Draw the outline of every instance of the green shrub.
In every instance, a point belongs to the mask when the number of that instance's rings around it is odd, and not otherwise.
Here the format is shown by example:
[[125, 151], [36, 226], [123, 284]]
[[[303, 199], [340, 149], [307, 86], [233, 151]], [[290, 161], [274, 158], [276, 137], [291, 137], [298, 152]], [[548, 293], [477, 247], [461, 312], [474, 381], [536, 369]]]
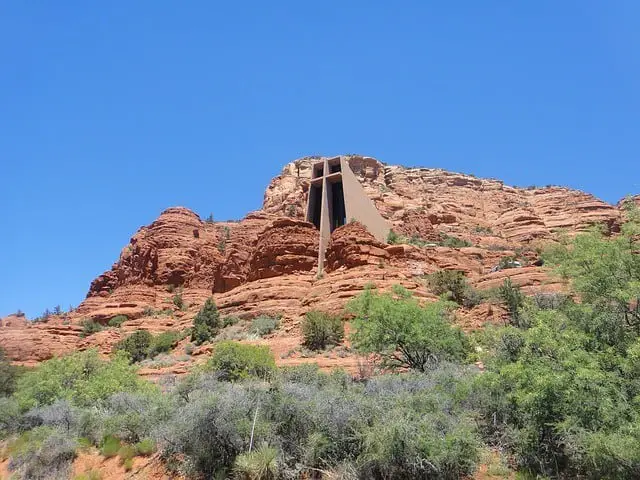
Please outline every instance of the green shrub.
[[151, 341], [148, 352], [148, 357], [152, 358], [158, 354], [168, 352], [172, 350], [177, 344], [181, 340], [182, 336], [180, 332], [174, 331], [166, 331], [154, 336]]
[[418, 247], [425, 247], [431, 243], [417, 235], [413, 235], [410, 237], [398, 234], [392, 230], [390, 230], [387, 239], [387, 244], [407, 244], [414, 245]]
[[316, 311], [311, 311], [306, 313], [302, 323], [303, 344], [307, 347], [314, 350], [320, 350], [332, 345], [337, 345], [343, 340], [344, 334], [344, 322], [340, 317], [334, 316], [324, 312]]
[[135, 444], [135, 448], [138, 455], [145, 456], [149, 456], [153, 454], [156, 450], [156, 444], [152, 439], [146, 438]]
[[101, 472], [97, 470], [90, 470], [88, 471], [83, 473], [75, 476], [73, 480], [102, 480], [102, 476], [103, 477]]
[[441, 246], [445, 247], [454, 248], [458, 248], [469, 247], [473, 245], [468, 241], [454, 236], [443, 235], [443, 239], [439, 242]]
[[146, 330], [138, 330], [119, 342], [115, 345], [114, 350], [125, 352], [130, 358], [132, 363], [138, 362], [144, 360], [149, 355], [149, 351], [153, 341], [153, 335]]
[[179, 309], [182, 310], [186, 307], [185, 306], [184, 301], [181, 293], [175, 293], [172, 299], [173, 304]]
[[430, 369], [442, 360], [459, 361], [465, 359], [468, 349], [468, 342], [461, 330], [451, 325], [448, 316], [452, 304], [440, 301], [421, 306], [406, 289], [397, 286], [393, 288], [396, 295], [385, 293], [381, 294], [370, 288], [348, 303], [347, 308], [356, 315], [352, 323], [355, 330], [351, 337], [352, 343], [356, 350], [365, 354], [375, 354], [385, 368], [398, 369], [408, 368], [423, 371]]
[[234, 316], [227, 316], [222, 319], [221, 323], [223, 328], [234, 325], [241, 321], [240, 317]]
[[224, 341], [217, 344], [211, 358], [207, 363], [207, 368], [214, 371], [218, 372], [224, 380], [233, 381], [249, 377], [257, 377], [263, 379], [268, 379], [274, 374], [276, 369], [274, 357], [268, 346], [258, 346], [243, 344], [231, 341]]
[[191, 335], [191, 339], [196, 345], [200, 345], [212, 339], [217, 333], [220, 327], [219, 314], [213, 298], [208, 298], [202, 308], [198, 313], [194, 319], [192, 331]]
[[438, 296], [445, 296], [445, 300], [451, 300], [468, 308], [470, 308], [481, 303], [482, 299], [481, 295], [469, 284], [462, 272], [451, 270], [441, 270], [427, 276], [427, 282], [431, 291]]
[[125, 315], [117, 315], [109, 320], [108, 325], [110, 327], [114, 327], [118, 328], [125, 322], [129, 320], [127, 316]]
[[119, 452], [122, 446], [120, 440], [116, 437], [111, 435], [107, 435], [103, 440], [100, 447], [100, 454], [107, 458], [115, 457]]
[[499, 290], [499, 294], [502, 301], [509, 313], [511, 323], [515, 326], [526, 326], [524, 319], [520, 312], [524, 304], [524, 297], [519, 286], [512, 283], [510, 278], [506, 278]]
[[458, 423], [458, 419], [442, 417], [438, 412], [408, 412], [404, 409], [395, 408], [385, 413], [384, 421], [379, 421], [363, 430], [363, 447], [358, 459], [364, 478], [428, 478], [457, 479], [471, 475], [479, 458], [480, 443], [475, 433], [475, 427], [471, 419], [466, 419]]
[[270, 333], [277, 329], [279, 325], [279, 318], [275, 317], [271, 317], [266, 315], [261, 315], [256, 318], [252, 320], [251, 325], [249, 329], [249, 333], [256, 335], [261, 337]]
[[266, 445], [262, 445], [254, 451], [238, 455], [235, 460], [234, 471], [237, 479], [250, 480], [273, 480], [278, 478], [278, 453], [276, 449]]
[[82, 328], [82, 332], [80, 333], [80, 337], [84, 338], [89, 336], [102, 330], [103, 330], [103, 326], [99, 323], [91, 319], [84, 319], [81, 324]]
[[0, 397], [0, 440], [1, 440], [7, 437], [11, 434], [22, 429], [22, 413], [18, 402], [12, 397]]
[[117, 452], [119, 459], [120, 464], [123, 465], [128, 461], [132, 460], [136, 456], [137, 452], [135, 447], [130, 445], [121, 445]]
[[67, 478], [72, 462], [76, 455], [77, 442], [72, 437], [59, 430], [48, 427], [43, 426], [35, 428], [20, 435], [17, 440], [11, 443], [7, 449], [10, 456], [9, 469], [18, 472], [19, 478], [24, 480], [54, 478]]
[[400, 240], [400, 238], [398, 234], [392, 230], [389, 230], [389, 232], [387, 238], [387, 243], [389, 244], [393, 244], [402, 243], [398, 240]]
[[60, 399], [65, 399], [77, 406], [93, 406], [118, 392], [150, 392], [156, 390], [151, 384], [138, 376], [135, 369], [130, 365], [128, 357], [119, 353], [113, 356], [110, 361], [102, 360], [94, 349], [83, 352], [78, 352], [64, 357], [56, 358], [43, 362], [36, 368], [26, 373], [19, 378], [14, 396], [21, 408], [26, 409], [39, 406], [49, 405]]
[[17, 380], [23, 370], [22, 369], [11, 364], [11, 363], [7, 358], [3, 349], [0, 347], [0, 397], [11, 395], [14, 391]]
[[123, 466], [125, 471], [128, 472], [132, 470], [133, 468], [134, 463], [134, 459], [132, 458], [126, 458], [122, 463]]

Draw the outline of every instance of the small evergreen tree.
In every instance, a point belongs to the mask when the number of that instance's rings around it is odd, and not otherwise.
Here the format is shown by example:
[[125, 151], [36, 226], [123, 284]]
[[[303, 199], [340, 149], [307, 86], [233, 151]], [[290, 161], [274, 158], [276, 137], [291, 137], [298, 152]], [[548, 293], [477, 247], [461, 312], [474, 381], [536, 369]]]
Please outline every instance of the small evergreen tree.
[[151, 333], [145, 330], [138, 330], [117, 344], [116, 343], [115, 350], [123, 351], [127, 353], [133, 363], [143, 360], [148, 356], [153, 339], [153, 337]]
[[209, 297], [206, 301], [202, 309], [198, 313], [194, 319], [191, 337], [191, 341], [199, 345], [212, 339], [217, 333], [220, 325], [219, 318], [219, 314], [214, 299]]
[[506, 278], [503, 283], [503, 284], [499, 289], [499, 294], [509, 313], [512, 325], [519, 327], [524, 326], [522, 323], [522, 317], [519, 310], [524, 306], [524, 297], [520, 290], [519, 286], [512, 283], [510, 278]]

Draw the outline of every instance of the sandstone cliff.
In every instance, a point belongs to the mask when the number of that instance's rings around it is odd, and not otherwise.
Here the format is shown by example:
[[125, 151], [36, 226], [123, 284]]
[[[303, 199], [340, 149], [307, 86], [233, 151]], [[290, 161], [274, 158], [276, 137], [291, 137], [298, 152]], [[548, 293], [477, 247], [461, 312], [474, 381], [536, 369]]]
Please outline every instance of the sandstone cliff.
[[[251, 318], [262, 313], [283, 315], [282, 328], [263, 341], [269, 344], [283, 363], [295, 363], [302, 360], [286, 353], [300, 346], [299, 318], [313, 308], [339, 313], [347, 301], [371, 282], [384, 289], [398, 282], [425, 299], [433, 298], [421, 276], [439, 269], [461, 269], [478, 289], [496, 288], [507, 275], [529, 293], [561, 290], [561, 284], [535, 263], [537, 243], [552, 239], [557, 232], [577, 233], [597, 222], [613, 233], [619, 228], [621, 206], [612, 206], [584, 192], [558, 187], [520, 189], [506, 186], [502, 182], [434, 169], [388, 166], [370, 157], [352, 156], [348, 161], [370, 197], [398, 234], [421, 239], [422, 245], [389, 245], [376, 241], [359, 223], [348, 224], [334, 231], [327, 253], [326, 274], [317, 277], [318, 235], [312, 224], [303, 221], [313, 158], [292, 161], [267, 187], [262, 209], [237, 222], [207, 222], [185, 207], [167, 208], [155, 222], [136, 231], [112, 268], [91, 283], [86, 299], [75, 311], [34, 323], [4, 318], [0, 324], [0, 344], [17, 362], [34, 363], [72, 350], [97, 347], [106, 354], [117, 341], [140, 327], [154, 332], [187, 328], [205, 299], [213, 295], [222, 314]], [[459, 320], [467, 328], [476, 328], [487, 321], [499, 321], [503, 313], [497, 306], [481, 305], [473, 309], [459, 311]], [[105, 324], [116, 315], [126, 315], [129, 320], [119, 329], [109, 329], [81, 339], [81, 321], [90, 318]], [[501, 257], [518, 256], [524, 268], [493, 271]], [[355, 359], [328, 356], [314, 359], [323, 365], [354, 365]], [[452, 235], [473, 246], [457, 248], [436, 245]], [[181, 309], [175, 305], [174, 298], [178, 291], [185, 305]]]

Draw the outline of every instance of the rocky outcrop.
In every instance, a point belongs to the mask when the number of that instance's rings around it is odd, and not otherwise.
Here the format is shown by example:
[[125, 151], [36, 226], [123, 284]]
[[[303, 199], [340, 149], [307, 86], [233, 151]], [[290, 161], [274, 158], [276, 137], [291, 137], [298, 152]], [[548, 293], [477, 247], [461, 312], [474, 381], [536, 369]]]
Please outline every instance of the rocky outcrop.
[[[313, 157], [290, 162], [266, 189], [262, 210], [250, 213], [241, 221], [203, 222], [196, 213], [181, 207], [168, 208], [151, 224], [137, 230], [115, 264], [91, 283], [87, 297], [76, 310], [35, 324], [15, 315], [0, 319], [0, 344], [11, 358], [29, 364], [77, 349], [97, 348], [106, 355], [117, 341], [139, 328], [157, 332], [187, 329], [206, 298], [213, 296], [222, 316], [233, 315], [249, 319], [261, 314], [282, 315], [281, 329], [262, 341], [270, 346], [282, 363], [295, 364], [302, 359], [287, 352], [301, 344], [300, 319], [310, 309], [342, 314], [345, 304], [371, 283], [384, 291], [399, 283], [427, 302], [436, 298], [427, 288], [423, 276], [441, 269], [461, 270], [475, 287], [481, 290], [495, 289], [508, 277], [528, 294], [562, 291], [566, 286], [538, 263], [534, 242], [550, 240], [560, 231], [577, 233], [596, 223], [605, 225], [613, 234], [620, 226], [622, 205], [611, 206], [586, 193], [561, 187], [519, 188], [506, 186], [501, 182], [437, 169], [388, 166], [371, 157], [350, 156], [348, 162], [369, 196], [397, 234], [416, 240], [416, 245], [389, 245], [379, 242], [357, 221], [334, 230], [327, 249], [324, 275], [317, 276], [318, 231], [304, 220]], [[466, 330], [504, 321], [505, 311], [495, 304], [484, 304], [458, 312], [458, 321]], [[105, 325], [118, 314], [128, 317], [121, 328], [109, 328], [82, 339], [82, 321], [91, 319]], [[523, 268], [496, 269], [504, 257], [517, 257]], [[354, 366], [356, 360], [321, 358], [325, 365]], [[455, 248], [444, 242], [450, 236], [466, 240], [471, 246]], [[174, 373], [185, 369], [181, 362]], [[640, 205], [640, 195], [633, 200]]]
[[385, 260], [389, 259], [389, 254], [385, 249], [386, 245], [376, 240], [372, 234], [361, 224], [356, 222], [352, 222], [337, 229], [333, 232], [326, 252], [326, 271], [330, 272], [342, 267], [347, 268], [351, 268], [362, 265], [383, 265]]
[[130, 242], [121, 252], [120, 257], [111, 270], [105, 273], [92, 282], [87, 296], [107, 295], [120, 286], [139, 284], [151, 286], [156, 285], [192, 286], [196, 287], [212, 285], [216, 276], [216, 272], [223, 261], [223, 257], [218, 247], [226, 234], [213, 224], [202, 222], [197, 214], [185, 208], [175, 207], [166, 210], [149, 227], [143, 227], [131, 238]]
[[[425, 235], [425, 240], [437, 239], [423, 222], [412, 219], [418, 211], [428, 219], [436, 232], [459, 236], [471, 240], [478, 231], [495, 235], [505, 241], [520, 243], [549, 237], [559, 230], [580, 231], [595, 223], [603, 223], [615, 232], [620, 216], [618, 209], [586, 193], [561, 187], [530, 187], [525, 189], [506, 186], [503, 182], [491, 179], [480, 179], [470, 175], [449, 172], [439, 169], [388, 166], [371, 157], [349, 156], [349, 164], [383, 216], [389, 220], [396, 229], [410, 236], [414, 234]], [[315, 159], [305, 158], [288, 164], [279, 176], [272, 181], [265, 194], [263, 210], [271, 213], [303, 217], [305, 196], [311, 175], [311, 166]], [[418, 234], [417, 226], [422, 229]]]
[[319, 238], [317, 231], [311, 223], [301, 221], [288, 218], [282, 218], [272, 222], [260, 235], [252, 255], [249, 261], [249, 269], [248, 280], [267, 278], [298, 272], [310, 272], [317, 264]]
[[0, 318], [0, 327], [22, 327], [27, 325], [28, 321], [27, 317], [22, 313], [16, 313]]

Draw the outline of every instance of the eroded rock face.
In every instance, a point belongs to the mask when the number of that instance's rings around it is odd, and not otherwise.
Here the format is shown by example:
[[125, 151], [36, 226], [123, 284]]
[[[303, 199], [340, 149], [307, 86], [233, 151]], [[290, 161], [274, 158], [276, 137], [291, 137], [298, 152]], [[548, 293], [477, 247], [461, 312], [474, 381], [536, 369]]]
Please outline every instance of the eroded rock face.
[[376, 240], [372, 234], [361, 224], [357, 222], [353, 222], [338, 228], [333, 232], [326, 252], [326, 272], [330, 272], [338, 269], [342, 267], [347, 268], [351, 268], [362, 265], [384, 265], [383, 262], [389, 258], [389, 254], [385, 249], [386, 245]]
[[[561, 187], [529, 188], [525, 189], [506, 186], [498, 180], [477, 178], [469, 175], [454, 173], [439, 169], [388, 166], [370, 157], [351, 156], [348, 163], [383, 216], [391, 222], [394, 228], [406, 234], [426, 235], [425, 240], [435, 238], [428, 228], [415, 219], [416, 212], [423, 214], [435, 228], [436, 232], [456, 235], [471, 240], [477, 230], [491, 232], [506, 241], [525, 242], [548, 237], [558, 230], [581, 231], [595, 223], [603, 223], [615, 230], [620, 218], [619, 209], [586, 193]], [[281, 214], [289, 213], [300, 218], [304, 216], [304, 204], [311, 174], [311, 166], [317, 159], [309, 158], [295, 161], [284, 168], [281, 174], [272, 181], [265, 194], [263, 209], [267, 212]]]
[[217, 247], [223, 239], [224, 232], [209, 223], [202, 222], [197, 214], [185, 208], [173, 207], [164, 211], [157, 220], [147, 227], [143, 227], [131, 238], [130, 242], [121, 252], [119, 259], [110, 270], [93, 281], [90, 287], [88, 296], [108, 294], [120, 286], [137, 284], [152, 285], [181, 285], [198, 287], [211, 285], [215, 279], [216, 273], [223, 261], [223, 256]]
[[[435, 299], [422, 277], [441, 269], [461, 270], [478, 290], [498, 287], [508, 277], [528, 294], [561, 291], [566, 287], [543, 267], [534, 266], [537, 258], [532, 242], [551, 239], [559, 229], [574, 234], [597, 222], [606, 225], [612, 233], [619, 229], [621, 205], [611, 206], [586, 193], [560, 187], [522, 189], [506, 186], [502, 182], [434, 169], [387, 166], [371, 157], [351, 156], [349, 162], [365, 191], [398, 235], [420, 238], [423, 246], [381, 244], [360, 223], [350, 223], [333, 231], [327, 251], [325, 275], [317, 276], [318, 232], [304, 218], [313, 158], [300, 159], [287, 165], [266, 189], [263, 208], [236, 222], [203, 222], [194, 212], [182, 207], [167, 208], [155, 222], [138, 230], [111, 269], [92, 281], [86, 300], [75, 311], [35, 324], [11, 315], [0, 320], [0, 344], [11, 358], [30, 364], [78, 349], [95, 348], [107, 355], [115, 343], [140, 327], [155, 332], [187, 329], [207, 297], [213, 296], [222, 315], [235, 315], [249, 319], [261, 314], [282, 315], [281, 329], [262, 341], [271, 347], [280, 363], [295, 364], [300, 360], [286, 354], [301, 343], [300, 320], [305, 312], [316, 309], [341, 314], [347, 302], [372, 283], [384, 291], [399, 283], [427, 302]], [[499, 306], [484, 304], [459, 313], [459, 323], [466, 329], [480, 328], [485, 322], [500, 323], [505, 313]], [[89, 318], [104, 324], [117, 315], [126, 315], [128, 319], [119, 330], [111, 328], [82, 339], [82, 322]], [[518, 256], [524, 267], [494, 271], [502, 258]], [[449, 235], [467, 240], [473, 246], [456, 248], [437, 245]], [[323, 357], [312, 359], [326, 365], [354, 366], [355, 358], [334, 360]], [[173, 300], [178, 294], [185, 305], [180, 309]], [[633, 200], [640, 205], [640, 195]]]
[[288, 218], [282, 218], [272, 222], [260, 235], [249, 263], [249, 269], [248, 280], [267, 278], [298, 272], [310, 272], [317, 264], [319, 238], [317, 231], [311, 223], [301, 221]]

